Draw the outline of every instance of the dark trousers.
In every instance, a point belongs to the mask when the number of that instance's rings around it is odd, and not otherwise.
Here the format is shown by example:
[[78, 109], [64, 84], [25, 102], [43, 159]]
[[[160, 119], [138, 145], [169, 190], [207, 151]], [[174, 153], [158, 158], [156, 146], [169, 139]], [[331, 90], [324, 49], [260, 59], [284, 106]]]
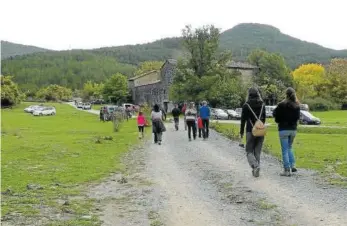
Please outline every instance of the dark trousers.
[[246, 148], [247, 157], [249, 164], [252, 168], [256, 168], [260, 166], [260, 157], [263, 144], [264, 140], [264, 137], [255, 137], [251, 132], [247, 132], [246, 135]]
[[198, 134], [199, 138], [201, 138], [202, 130], [202, 128], [199, 128], [198, 130]]
[[191, 132], [193, 132], [193, 137], [195, 140], [196, 136], [196, 125], [195, 121], [187, 121], [188, 131], [188, 138], [191, 139]]
[[175, 129], [178, 130], [179, 124], [179, 117], [174, 117], [174, 119]]
[[209, 136], [209, 119], [202, 119], [203, 127], [203, 132], [202, 130], [203, 136], [203, 138], [208, 138]]
[[139, 132], [142, 132], [143, 134], [144, 130], [144, 126], [138, 126]]

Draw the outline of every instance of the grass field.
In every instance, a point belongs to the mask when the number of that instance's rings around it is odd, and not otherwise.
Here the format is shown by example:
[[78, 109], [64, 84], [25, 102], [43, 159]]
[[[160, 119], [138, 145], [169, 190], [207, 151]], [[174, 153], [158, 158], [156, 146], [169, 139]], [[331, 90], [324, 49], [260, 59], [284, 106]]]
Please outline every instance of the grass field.
[[[70, 205], [66, 207], [58, 203], [59, 198], [63, 200], [68, 196], [82, 195], [83, 188], [88, 182], [95, 181], [109, 175], [109, 173], [122, 169], [120, 158], [129, 148], [133, 144], [137, 142], [137, 127], [134, 119], [124, 123], [119, 133], [113, 133], [113, 124], [99, 122], [98, 116], [85, 112], [77, 110], [70, 106], [63, 104], [53, 104], [57, 110], [57, 115], [53, 116], [34, 117], [30, 114], [23, 112], [24, 107], [31, 104], [23, 104], [12, 110], [2, 110], [2, 121], [1, 125], [2, 147], [1, 191], [7, 193], [2, 198], [2, 215], [9, 213], [19, 213], [27, 217], [40, 215], [44, 209], [50, 208], [56, 213], [63, 213], [66, 209], [76, 217], [68, 225], [88, 225], [93, 223], [94, 217], [90, 221], [76, 220], [80, 215], [88, 215], [93, 201], [87, 199], [71, 201]], [[31, 183], [37, 187], [31, 190], [26, 187]], [[111, 135], [114, 140], [105, 140]]]
[[[294, 143], [294, 150], [296, 158], [297, 167], [304, 168], [314, 169], [324, 173], [337, 173], [343, 177], [347, 177], [347, 147], [346, 142], [347, 132], [347, 128], [335, 129], [337, 128], [308, 128], [300, 127], [298, 130], [298, 134]], [[268, 133], [265, 139], [265, 151], [281, 159], [281, 150], [279, 141], [277, 128], [273, 126], [274, 127], [268, 127]], [[213, 126], [217, 131], [222, 133], [232, 139], [237, 139], [239, 132], [239, 125], [229, 124], [214, 123]], [[331, 182], [339, 183], [342, 181], [337, 180]]]

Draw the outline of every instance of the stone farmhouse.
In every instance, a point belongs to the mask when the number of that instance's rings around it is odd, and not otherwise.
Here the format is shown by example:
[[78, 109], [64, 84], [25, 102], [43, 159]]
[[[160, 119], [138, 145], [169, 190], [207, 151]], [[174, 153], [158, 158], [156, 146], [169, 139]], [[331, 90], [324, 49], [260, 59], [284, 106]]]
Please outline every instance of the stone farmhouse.
[[[142, 104], [146, 103], [150, 105], [150, 106], [156, 103], [161, 105], [166, 111], [170, 111], [173, 107], [173, 103], [169, 99], [169, 88], [172, 83], [174, 75], [176, 64], [177, 66], [177, 61], [173, 59], [169, 59], [164, 62], [161, 68], [157, 72], [156, 70], [147, 72], [145, 73], [129, 79], [128, 81], [130, 90], [131, 90], [133, 101], [136, 104]], [[238, 72], [242, 77], [245, 82], [250, 81], [253, 76], [255, 76], [259, 69], [256, 66], [241, 62], [236, 62], [232, 61], [225, 66], [229, 69]]]

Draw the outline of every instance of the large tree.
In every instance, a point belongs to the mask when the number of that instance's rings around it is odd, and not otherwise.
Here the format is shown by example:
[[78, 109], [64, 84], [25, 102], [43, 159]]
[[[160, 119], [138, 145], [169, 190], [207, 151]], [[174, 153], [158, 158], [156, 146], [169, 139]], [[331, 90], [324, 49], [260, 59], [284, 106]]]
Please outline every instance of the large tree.
[[257, 74], [254, 78], [254, 82], [261, 88], [263, 96], [267, 100], [268, 104], [276, 104], [282, 96], [283, 90], [287, 87], [293, 85], [292, 79], [290, 75], [290, 70], [286, 63], [284, 59], [281, 55], [275, 53], [271, 53], [259, 49], [252, 51], [248, 58], [248, 62], [252, 64], [258, 66], [259, 70]]
[[[233, 106], [235, 102], [238, 102], [242, 94], [238, 91], [237, 87], [243, 87], [240, 78], [231, 71], [226, 68], [226, 64], [231, 60], [231, 52], [218, 53], [219, 37], [219, 29], [215, 28], [213, 25], [200, 27], [194, 30], [189, 25], [182, 31], [183, 37], [183, 43], [188, 54], [185, 58], [179, 60], [177, 66], [174, 80], [170, 90], [170, 99], [177, 101], [181, 101], [185, 100], [190, 101], [195, 101], [208, 100], [212, 106]], [[226, 98], [233, 98], [232, 101], [224, 99]]]
[[13, 82], [11, 76], [2, 76], [1, 74], [1, 106], [8, 107], [8, 106], [12, 106], [18, 104], [22, 100], [24, 96], [21, 93], [16, 83]]
[[108, 79], [104, 85], [103, 90], [103, 95], [105, 100], [108, 100], [114, 103], [118, 104], [121, 102], [126, 100], [129, 93], [127, 76], [126, 76], [119, 73], [113, 75]]
[[326, 77], [327, 81], [326, 89], [329, 91], [330, 95], [336, 103], [347, 103], [347, 59], [333, 59], [329, 65], [327, 69]]
[[317, 96], [322, 96], [323, 94], [322, 92], [320, 93], [322, 85], [325, 83], [324, 76], [325, 78], [325, 69], [322, 65], [318, 64], [304, 64], [299, 67], [293, 71], [292, 75], [295, 83], [298, 96], [300, 99], [305, 100], [305, 98], [313, 98]]
[[83, 99], [88, 100], [92, 99], [99, 98], [102, 96], [103, 88], [104, 85], [101, 82], [100, 84], [91, 82], [92, 81], [89, 81], [84, 84], [82, 92], [83, 98]]

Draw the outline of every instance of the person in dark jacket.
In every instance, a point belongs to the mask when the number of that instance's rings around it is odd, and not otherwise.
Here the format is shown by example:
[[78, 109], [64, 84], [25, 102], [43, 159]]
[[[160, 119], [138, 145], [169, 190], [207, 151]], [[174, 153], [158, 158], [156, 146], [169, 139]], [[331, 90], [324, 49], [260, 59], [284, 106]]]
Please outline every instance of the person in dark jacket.
[[160, 145], [161, 145], [162, 139], [162, 133], [166, 130], [164, 125], [163, 123], [163, 119], [162, 112], [158, 104], [155, 104], [151, 113], [152, 125], [152, 131], [154, 134], [154, 142], [159, 144]]
[[253, 126], [258, 119], [262, 121], [265, 125], [266, 117], [266, 113], [265, 106], [258, 89], [253, 87], [248, 90], [248, 95], [246, 103], [243, 106], [241, 116], [240, 137], [243, 138], [244, 134], [244, 127], [247, 122], [246, 129], [246, 145], [245, 150], [246, 148], [247, 159], [252, 169], [252, 173], [254, 177], [259, 177], [260, 169], [260, 158], [262, 146], [264, 141], [264, 137], [257, 137], [253, 136], [252, 131]]
[[171, 111], [174, 120], [176, 132], [179, 128], [179, 118], [181, 111], [180, 113], [180, 109], [179, 109], [177, 104], [175, 104], [175, 106], [172, 111], [172, 113]]
[[293, 142], [296, 135], [298, 121], [300, 118], [300, 105], [297, 99], [294, 88], [288, 88], [286, 91], [286, 99], [279, 103], [277, 107], [274, 109], [273, 114], [275, 121], [278, 125], [279, 136], [281, 145], [284, 170], [285, 171], [279, 175], [284, 176], [291, 176], [291, 172], [297, 172], [297, 169], [295, 167], [295, 159], [294, 154], [292, 148]]

